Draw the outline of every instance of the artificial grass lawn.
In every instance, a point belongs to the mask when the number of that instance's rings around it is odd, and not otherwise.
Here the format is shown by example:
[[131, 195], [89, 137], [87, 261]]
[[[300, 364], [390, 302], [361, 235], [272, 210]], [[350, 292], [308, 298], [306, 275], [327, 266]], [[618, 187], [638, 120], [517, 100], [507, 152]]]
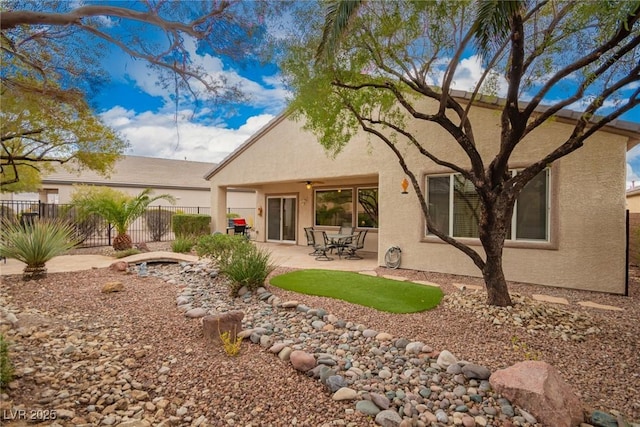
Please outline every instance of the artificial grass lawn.
[[269, 281], [272, 285], [283, 289], [305, 294], [334, 298], [369, 307], [382, 311], [394, 313], [411, 313], [423, 311], [436, 307], [439, 303], [443, 296], [441, 289], [436, 287], [359, 274], [351, 272], [312, 269], [295, 271], [274, 277]]

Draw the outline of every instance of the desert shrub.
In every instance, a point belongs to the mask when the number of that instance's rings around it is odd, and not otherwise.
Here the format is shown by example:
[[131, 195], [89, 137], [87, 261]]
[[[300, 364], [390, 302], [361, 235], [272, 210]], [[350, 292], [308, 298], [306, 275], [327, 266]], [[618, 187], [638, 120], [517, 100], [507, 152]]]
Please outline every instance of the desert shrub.
[[29, 224], [23, 225], [2, 220], [0, 231], [0, 256], [16, 259], [26, 264], [23, 276], [25, 280], [40, 278], [46, 276], [45, 264], [54, 257], [62, 254], [76, 246], [77, 242], [73, 236], [74, 231], [72, 226], [63, 220], [49, 220], [41, 219]]
[[178, 236], [172, 243], [172, 251], [178, 253], [189, 253], [196, 243], [196, 238], [189, 236]]
[[210, 234], [210, 227], [211, 217], [210, 215], [190, 214], [175, 214], [172, 218], [172, 228], [176, 237], [193, 236], [200, 236]]
[[9, 357], [9, 343], [5, 339], [3, 334], [0, 334], [0, 389], [6, 388], [8, 384], [12, 381], [13, 377], [13, 367]]
[[142, 253], [141, 251], [135, 248], [125, 250], [117, 251], [114, 253], [114, 257], [117, 258], [121, 258]]
[[144, 218], [147, 228], [151, 235], [151, 240], [155, 242], [161, 241], [162, 237], [169, 232], [171, 228], [172, 218], [175, 215], [173, 211], [165, 209], [155, 208], [149, 209], [144, 213]]
[[243, 245], [251, 245], [244, 236], [236, 235], [230, 235], [218, 233], [217, 234], [202, 236], [199, 238], [195, 248], [197, 255], [201, 257], [209, 257], [219, 262], [224, 262], [228, 260], [234, 250]]
[[229, 258], [220, 262], [220, 271], [231, 280], [230, 287], [230, 292], [233, 297], [238, 296], [238, 292], [241, 287], [245, 286], [252, 291], [263, 285], [266, 278], [274, 268], [273, 264], [271, 263], [269, 251], [257, 247], [250, 243], [239, 245], [233, 249]]

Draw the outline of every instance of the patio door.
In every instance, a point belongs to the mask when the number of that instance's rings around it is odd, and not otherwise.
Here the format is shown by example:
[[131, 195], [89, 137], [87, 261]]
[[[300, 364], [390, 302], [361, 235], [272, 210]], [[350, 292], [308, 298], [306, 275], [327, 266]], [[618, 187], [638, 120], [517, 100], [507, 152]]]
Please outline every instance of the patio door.
[[296, 196], [276, 197], [271, 197], [267, 196], [267, 241], [274, 242], [296, 243]]

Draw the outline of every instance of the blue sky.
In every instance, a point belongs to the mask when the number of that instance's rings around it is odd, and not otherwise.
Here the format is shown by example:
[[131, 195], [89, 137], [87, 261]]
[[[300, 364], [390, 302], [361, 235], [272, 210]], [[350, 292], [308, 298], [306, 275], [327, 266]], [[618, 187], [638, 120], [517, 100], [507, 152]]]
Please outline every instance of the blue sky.
[[[225, 111], [213, 111], [202, 108], [195, 110], [189, 105], [181, 104], [176, 126], [175, 109], [171, 89], [164, 89], [156, 85], [157, 77], [146, 66], [144, 61], [132, 59], [115, 47], [104, 56], [103, 64], [112, 77], [90, 101], [106, 124], [118, 131], [131, 144], [131, 148], [124, 154], [209, 162], [214, 163], [219, 162], [242, 143], [285, 109], [287, 93], [281, 82], [277, 67], [272, 64], [263, 65], [240, 63], [235, 63], [212, 56], [197, 49], [195, 41], [187, 39], [186, 44], [193, 58], [211, 73], [223, 75], [231, 82], [240, 84], [249, 99], [237, 107], [234, 114], [226, 116]], [[473, 55], [462, 60], [455, 78], [454, 89], [468, 90], [477, 82], [483, 71], [479, 60]], [[635, 179], [640, 186], [640, 146], [629, 152], [627, 158], [627, 179], [628, 185]], [[640, 123], [640, 108], [623, 116], [625, 120]]]

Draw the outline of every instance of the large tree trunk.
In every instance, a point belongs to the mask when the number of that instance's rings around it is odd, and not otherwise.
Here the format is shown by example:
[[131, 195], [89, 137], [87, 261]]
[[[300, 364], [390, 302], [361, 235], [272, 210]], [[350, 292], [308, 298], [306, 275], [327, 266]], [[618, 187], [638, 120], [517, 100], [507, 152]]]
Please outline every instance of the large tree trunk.
[[507, 234], [508, 229], [507, 225], [510, 221], [513, 209], [508, 209], [504, 204], [504, 200], [500, 200], [482, 212], [482, 216], [480, 222], [479, 236], [486, 255], [486, 260], [482, 272], [487, 290], [487, 304], [501, 307], [513, 305], [512, 304], [503, 270], [502, 260], [504, 244]]
[[510, 306], [512, 304], [502, 266], [502, 254], [498, 255], [487, 256], [485, 267], [482, 272], [487, 290], [487, 303], [491, 305], [500, 306]]

